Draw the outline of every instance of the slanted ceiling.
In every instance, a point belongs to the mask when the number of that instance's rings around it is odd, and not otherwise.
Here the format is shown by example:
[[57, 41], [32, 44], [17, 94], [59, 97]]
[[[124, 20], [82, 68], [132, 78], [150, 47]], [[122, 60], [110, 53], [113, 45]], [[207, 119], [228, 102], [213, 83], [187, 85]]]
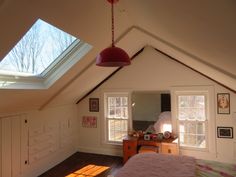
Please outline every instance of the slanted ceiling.
[[0, 6], [3, 4], [4, 0], [0, 0]]
[[[170, 0], [121, 0], [115, 6], [115, 36], [117, 40], [117, 45], [125, 49], [131, 56], [145, 46], [150, 45], [162, 51], [201, 72], [231, 88], [236, 91], [236, 62], [235, 60], [236, 52], [235, 48], [236, 44], [236, 0], [180, 0], [176, 1]], [[111, 73], [114, 71], [114, 68], [102, 68], [95, 66], [94, 60], [99, 51], [110, 45], [111, 41], [110, 26], [110, 5], [104, 0], [72, 0], [68, 1], [60, 0], [42, 0], [38, 1], [26, 0], [0, 0], [0, 21], [1, 23], [0, 34], [1, 43], [0, 48], [0, 58], [2, 59], [24, 34], [38, 18], [42, 19], [85, 41], [93, 46], [93, 49], [69, 71], [50, 88], [46, 90], [0, 90], [0, 113], [7, 112], [44, 108], [49, 105], [60, 104], [75, 103]]]

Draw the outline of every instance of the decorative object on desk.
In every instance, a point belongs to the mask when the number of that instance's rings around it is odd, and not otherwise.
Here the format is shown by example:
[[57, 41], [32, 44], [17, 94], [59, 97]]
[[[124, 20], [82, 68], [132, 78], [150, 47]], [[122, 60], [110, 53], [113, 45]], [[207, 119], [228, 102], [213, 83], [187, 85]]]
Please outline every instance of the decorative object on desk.
[[172, 139], [176, 139], [178, 137], [175, 133], [171, 132], [171, 137]]
[[165, 131], [163, 135], [165, 139], [169, 139], [171, 136], [171, 132], [167, 131]]
[[151, 139], [153, 140], [157, 140], [157, 134], [151, 134]]
[[144, 132], [141, 130], [137, 132], [139, 136], [140, 137], [144, 137]]
[[128, 134], [129, 136], [133, 136], [135, 132], [136, 133], [135, 131], [129, 131]]
[[217, 137], [220, 138], [231, 138], [232, 140], [233, 136], [233, 127], [217, 127]]
[[133, 137], [139, 137], [139, 133], [135, 131], [133, 133]]
[[155, 129], [153, 125], [149, 125], [147, 129], [146, 128], [146, 133], [150, 134], [154, 134], [155, 133]]
[[83, 116], [82, 119], [82, 127], [91, 128], [97, 128], [97, 117], [93, 116]]
[[138, 137], [143, 137], [143, 132], [142, 131], [138, 131], [132, 130], [133, 131], [129, 131], [128, 134], [129, 136]]
[[144, 140], [150, 140], [150, 134], [144, 134]]
[[99, 98], [89, 98], [89, 111], [92, 112], [99, 112]]
[[220, 114], [230, 114], [230, 94], [228, 93], [218, 93], [217, 96], [217, 113]]
[[161, 141], [163, 138], [163, 133], [158, 133], [157, 136], [157, 140]]

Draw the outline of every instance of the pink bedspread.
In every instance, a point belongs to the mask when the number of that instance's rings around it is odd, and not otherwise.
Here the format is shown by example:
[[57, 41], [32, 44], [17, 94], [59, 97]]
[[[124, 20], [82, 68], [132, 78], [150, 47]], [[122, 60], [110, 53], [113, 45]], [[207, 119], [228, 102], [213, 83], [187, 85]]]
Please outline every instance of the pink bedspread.
[[154, 153], [142, 153], [134, 156], [130, 159], [127, 162], [118, 172], [115, 176], [116, 177], [195, 177], [196, 163], [194, 158], [185, 156], [181, 156], [169, 155]]

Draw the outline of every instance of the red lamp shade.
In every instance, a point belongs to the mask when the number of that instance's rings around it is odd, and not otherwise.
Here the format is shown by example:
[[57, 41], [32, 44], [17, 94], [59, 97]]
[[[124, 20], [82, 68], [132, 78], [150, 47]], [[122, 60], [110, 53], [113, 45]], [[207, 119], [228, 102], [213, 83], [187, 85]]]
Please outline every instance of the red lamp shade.
[[96, 61], [96, 65], [98, 66], [113, 67], [117, 67], [129, 65], [131, 64], [130, 59], [128, 55], [123, 49], [113, 46], [105, 49], [97, 56]]

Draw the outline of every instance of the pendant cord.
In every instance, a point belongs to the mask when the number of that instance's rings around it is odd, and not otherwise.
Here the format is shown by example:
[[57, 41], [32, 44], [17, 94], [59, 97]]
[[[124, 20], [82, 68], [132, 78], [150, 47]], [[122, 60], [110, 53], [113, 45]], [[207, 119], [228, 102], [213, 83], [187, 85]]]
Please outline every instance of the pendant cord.
[[112, 23], [112, 28], [111, 26], [112, 32], [112, 47], [115, 47], [114, 42], [114, 1], [112, 0], [111, 5], [111, 9], [112, 19], [111, 17]]

